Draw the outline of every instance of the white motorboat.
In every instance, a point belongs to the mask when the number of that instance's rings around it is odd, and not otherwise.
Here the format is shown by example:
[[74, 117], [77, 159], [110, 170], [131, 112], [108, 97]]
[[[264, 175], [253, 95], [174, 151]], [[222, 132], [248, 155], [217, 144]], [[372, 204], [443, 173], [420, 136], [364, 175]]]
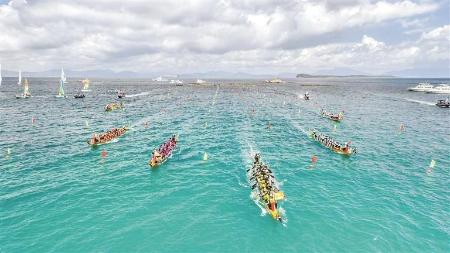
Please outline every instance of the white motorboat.
[[182, 86], [183, 85], [183, 81], [177, 80], [170, 80], [171, 85], [172, 84], [176, 84], [176, 86]]
[[450, 94], [450, 85], [448, 84], [439, 84], [439, 85], [432, 89], [428, 90], [427, 89], [427, 93], [431, 93], [446, 94]]
[[205, 81], [200, 79], [196, 79], [198, 80], [194, 83], [198, 84], [202, 84], [206, 82]]
[[425, 92], [430, 90], [434, 88], [434, 86], [429, 83], [418, 83], [420, 84], [415, 87], [408, 88], [408, 91], [414, 91]]
[[167, 82], [169, 80], [164, 78], [163, 79], [160, 75], [158, 78], [152, 79], [152, 81], [165, 82]]

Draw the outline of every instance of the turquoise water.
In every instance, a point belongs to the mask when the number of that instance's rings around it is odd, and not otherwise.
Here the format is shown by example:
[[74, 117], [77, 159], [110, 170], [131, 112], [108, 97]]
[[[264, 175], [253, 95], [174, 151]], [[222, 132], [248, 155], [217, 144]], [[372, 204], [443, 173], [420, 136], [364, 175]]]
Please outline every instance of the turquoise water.
[[[92, 91], [85, 99], [57, 99], [58, 79], [29, 78], [30, 92], [35, 96], [28, 100], [16, 100], [13, 95], [22, 92], [13, 79], [4, 78], [0, 91], [0, 252], [86, 252], [95, 251], [172, 252], [176, 251], [263, 252], [448, 252], [450, 248], [450, 158], [450, 110], [433, 106], [437, 99], [444, 99], [443, 95], [408, 92], [406, 88], [423, 81], [435, 83], [450, 80], [392, 79], [293, 79], [284, 84], [243, 87], [180, 87], [143, 80], [92, 79]], [[282, 224], [274, 220], [252, 200], [246, 170], [252, 166], [252, 153], [257, 151], [271, 168], [287, 197], [280, 205], [286, 223]], [[307, 131], [311, 126], [341, 142], [351, 140], [358, 152], [351, 158], [335, 153], [309, 138]], [[179, 134], [179, 144], [172, 158], [160, 167], [150, 168], [147, 164], [150, 154], [173, 134]], [[131, 125], [132, 129], [115, 142], [92, 148], [84, 142], [95, 132], [101, 133], [123, 125]], [[122, 86], [131, 97], [124, 99], [125, 109], [105, 113], [103, 107], [118, 100], [106, 90]], [[330, 133], [335, 123], [318, 115], [320, 107], [334, 113], [345, 110], [344, 120], [336, 125], [337, 133]], [[76, 80], [69, 80], [65, 91], [74, 95], [81, 87]], [[259, 80], [208, 80], [212, 82], [255, 82]], [[430, 175], [425, 172], [432, 158], [437, 164]], [[313, 154], [318, 158], [313, 170], [309, 168]], [[310, 102], [300, 98], [307, 90], [311, 96]], [[300, 86], [300, 84], [333, 84], [329, 86]], [[108, 152], [105, 161], [101, 163], [102, 150]], [[405, 126], [402, 135], [396, 134], [401, 124]], [[209, 154], [208, 160], [201, 164], [205, 151]], [[11, 150], [10, 158], [6, 160], [8, 146]], [[267, 130], [269, 121], [273, 128]]]

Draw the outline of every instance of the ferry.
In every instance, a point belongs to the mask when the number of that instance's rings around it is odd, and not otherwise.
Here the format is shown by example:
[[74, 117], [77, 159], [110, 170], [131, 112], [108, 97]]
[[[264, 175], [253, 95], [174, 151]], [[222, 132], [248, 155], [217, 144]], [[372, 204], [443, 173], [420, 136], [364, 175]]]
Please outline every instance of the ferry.
[[428, 91], [434, 88], [434, 86], [429, 83], [418, 83], [420, 84], [415, 87], [412, 87], [408, 88], [408, 91], [411, 91], [424, 92]]

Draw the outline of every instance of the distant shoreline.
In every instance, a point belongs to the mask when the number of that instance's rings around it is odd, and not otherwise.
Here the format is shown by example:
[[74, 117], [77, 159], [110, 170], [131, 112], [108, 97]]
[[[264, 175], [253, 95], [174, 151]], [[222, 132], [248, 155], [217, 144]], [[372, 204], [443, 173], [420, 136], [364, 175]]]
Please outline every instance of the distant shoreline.
[[380, 76], [374, 75], [346, 75], [342, 76], [338, 75], [317, 75], [301, 74], [297, 74], [296, 78], [403, 78], [401, 77], [386, 75], [378, 75]]

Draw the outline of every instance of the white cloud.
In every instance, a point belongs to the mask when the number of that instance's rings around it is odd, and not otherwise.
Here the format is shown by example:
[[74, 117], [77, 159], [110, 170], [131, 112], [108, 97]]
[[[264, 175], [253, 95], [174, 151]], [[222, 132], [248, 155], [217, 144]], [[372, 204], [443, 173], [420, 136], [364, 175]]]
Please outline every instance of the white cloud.
[[[51, 1], [34, 1], [27, 3], [23, 0], [15, 0], [6, 5], [0, 5], [0, 61], [5, 69], [25, 68], [29, 71], [63, 67], [70, 69], [110, 68], [115, 70], [156, 71], [167, 69], [178, 72], [199, 71], [211, 69], [258, 72], [294, 71], [299, 67], [313, 68], [331, 66], [351, 66], [363, 69], [370, 63], [376, 68], [382, 69], [392, 62], [407, 65], [407, 59], [415, 59], [420, 56], [430, 61], [444, 59], [447, 48], [444, 43], [448, 36], [448, 25], [421, 35], [417, 42], [406, 42], [397, 46], [390, 46], [370, 36], [361, 34], [361, 43], [337, 43], [335, 38], [356, 29], [363, 30], [367, 27], [377, 27], [391, 21], [395, 24], [402, 24], [403, 28], [422, 27], [421, 23], [429, 20], [421, 16], [440, 9], [440, 4], [428, 1], [416, 3], [411, 1], [380, 1], [376, 2], [352, 0], [338, 1], [282, 1], [256, 0], [234, 1], [199, 0], [186, 2], [161, 0], [153, 1], [92, 1], [88, 0], [55, 2]], [[28, 60], [31, 58], [38, 59], [36, 63]]]

